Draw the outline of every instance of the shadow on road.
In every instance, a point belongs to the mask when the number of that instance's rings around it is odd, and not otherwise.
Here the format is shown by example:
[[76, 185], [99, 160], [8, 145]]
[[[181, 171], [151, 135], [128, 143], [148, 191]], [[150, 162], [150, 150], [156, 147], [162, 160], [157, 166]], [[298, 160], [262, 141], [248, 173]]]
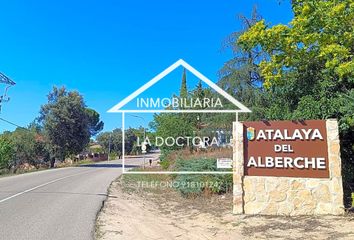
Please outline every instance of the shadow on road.
[[[80, 167], [84, 167], [101, 168], [122, 168], [123, 165], [121, 164], [85, 164], [77, 166]], [[124, 164], [125, 168], [132, 168], [139, 167], [139, 165], [130, 165]]]

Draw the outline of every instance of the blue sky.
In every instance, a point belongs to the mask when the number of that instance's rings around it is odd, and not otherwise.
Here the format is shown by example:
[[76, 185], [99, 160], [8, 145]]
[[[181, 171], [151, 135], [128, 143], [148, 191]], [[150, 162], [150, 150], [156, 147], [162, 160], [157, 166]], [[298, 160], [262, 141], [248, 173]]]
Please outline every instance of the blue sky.
[[[289, 1], [268, 0], [252, 1], [204, 1], [200, 0], [130, 1], [108, 0], [94, 1], [43, 1], [14, 0], [10, 1], [0, 1], [0, 35], [0, 70], [18, 84], [9, 90], [11, 100], [3, 106], [1, 117], [22, 126], [26, 126], [37, 116], [41, 105], [46, 102], [46, 96], [53, 86], [65, 86], [70, 90], [77, 90], [83, 94], [87, 105], [99, 112], [107, 130], [122, 126], [120, 114], [105, 113], [113, 106], [178, 59], [182, 58], [216, 83], [218, 79], [217, 72], [231, 56], [230, 52], [222, 49], [222, 43], [228, 35], [241, 27], [236, 14], [250, 15], [253, 5], [257, 4], [260, 13], [270, 24], [287, 23], [293, 18]], [[128, 117], [126, 125], [137, 126], [144, 123], [140, 118]], [[0, 121], [0, 132], [15, 129], [11, 125]], [[156, 93], [164, 89], [157, 88], [150, 90]], [[170, 85], [178, 86], [180, 78]]]

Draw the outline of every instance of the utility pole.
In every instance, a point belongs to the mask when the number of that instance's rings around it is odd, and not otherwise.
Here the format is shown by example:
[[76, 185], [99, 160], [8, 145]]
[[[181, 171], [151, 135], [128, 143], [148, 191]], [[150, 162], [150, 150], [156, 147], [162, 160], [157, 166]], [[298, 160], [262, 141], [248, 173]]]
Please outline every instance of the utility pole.
[[7, 92], [10, 87], [16, 84], [16, 83], [6, 76], [0, 72], [0, 83], [6, 84], [7, 86], [5, 88], [3, 95], [0, 95], [0, 112], [1, 114], [1, 110], [2, 104], [3, 102], [7, 102], [11, 99], [8, 97], [7, 96]]

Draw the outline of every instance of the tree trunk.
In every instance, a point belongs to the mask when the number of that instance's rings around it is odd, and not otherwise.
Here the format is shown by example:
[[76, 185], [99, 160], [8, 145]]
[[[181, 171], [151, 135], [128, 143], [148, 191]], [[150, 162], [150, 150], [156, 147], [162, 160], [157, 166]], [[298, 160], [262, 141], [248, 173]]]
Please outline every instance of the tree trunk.
[[55, 162], [55, 157], [52, 157], [50, 160], [50, 168], [54, 168]]

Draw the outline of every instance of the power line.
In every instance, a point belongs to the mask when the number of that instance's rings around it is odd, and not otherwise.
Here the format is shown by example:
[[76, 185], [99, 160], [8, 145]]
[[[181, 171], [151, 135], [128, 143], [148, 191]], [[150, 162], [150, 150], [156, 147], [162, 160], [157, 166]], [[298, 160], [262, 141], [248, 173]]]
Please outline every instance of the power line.
[[17, 127], [20, 128], [27, 130], [29, 130], [27, 128], [17, 125], [17, 124], [10, 121], [2, 118], [0, 116], [0, 120], [12, 125]]
[[16, 83], [9, 78], [7, 76], [0, 72], [0, 83], [3, 83], [9, 85], [15, 85]]

